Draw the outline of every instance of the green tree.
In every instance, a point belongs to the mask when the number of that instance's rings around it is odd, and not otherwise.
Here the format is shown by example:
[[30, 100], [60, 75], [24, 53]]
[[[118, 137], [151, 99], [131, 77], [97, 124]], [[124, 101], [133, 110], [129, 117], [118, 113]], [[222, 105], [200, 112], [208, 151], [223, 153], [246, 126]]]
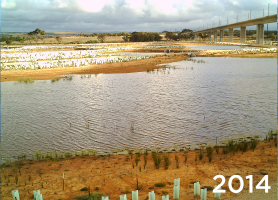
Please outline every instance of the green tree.
[[13, 44], [12, 43], [12, 40], [8, 39], [7, 41], [6, 39], [6, 44], [9, 45]]
[[271, 33], [270, 35], [269, 33], [269, 39], [270, 37], [271, 41], [275, 41], [277, 37], [278, 36], [273, 34], [275, 33]]
[[123, 36], [122, 35], [122, 40], [123, 38], [124, 42], [128, 42], [129, 40], [129, 35], [127, 34]]
[[104, 42], [106, 38], [106, 34], [104, 33], [100, 34], [97, 36], [97, 38], [102, 44]]
[[58, 36], [55, 38], [59, 44], [61, 43], [62, 39], [62, 37]]
[[42, 38], [40, 37], [46, 35], [46, 34], [44, 30], [41, 30], [38, 28], [36, 29], [35, 30], [28, 33], [28, 36], [33, 36], [32, 40], [33, 39], [37, 44], [39, 38], [40, 39]]

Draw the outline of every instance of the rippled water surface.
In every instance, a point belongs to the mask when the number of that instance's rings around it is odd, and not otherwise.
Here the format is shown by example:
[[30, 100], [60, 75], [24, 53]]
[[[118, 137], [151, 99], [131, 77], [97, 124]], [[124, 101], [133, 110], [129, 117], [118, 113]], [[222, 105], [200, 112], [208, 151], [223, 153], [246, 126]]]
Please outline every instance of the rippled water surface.
[[171, 68], [146, 72], [123, 74], [75, 75], [71, 80], [49, 81], [36, 81], [32, 83], [2, 82], [1, 87], [2, 121], [1, 128], [2, 136], [1, 140], [2, 156], [6, 157], [14, 155], [30, 154], [36, 151], [54, 151], [54, 146], [59, 151], [77, 151], [89, 149], [106, 150], [131, 147], [138, 148], [169, 147], [167, 146], [194, 144], [204, 141], [209, 142], [215, 142], [215, 133], [218, 133], [219, 141], [241, 134], [259, 134], [277, 126], [277, 78], [276, 65], [277, 59], [211, 58], [196, 58], [196, 62], [190, 61], [175, 62], [170, 64]]

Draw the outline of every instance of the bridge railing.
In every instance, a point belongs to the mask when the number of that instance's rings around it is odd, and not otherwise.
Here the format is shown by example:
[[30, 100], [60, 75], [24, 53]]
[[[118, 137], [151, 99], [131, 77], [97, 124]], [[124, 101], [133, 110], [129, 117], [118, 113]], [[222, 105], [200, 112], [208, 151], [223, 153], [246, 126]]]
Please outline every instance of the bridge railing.
[[277, 14], [277, 4], [271, 3], [269, 13], [267, 8], [260, 11], [254, 11], [242, 13], [236, 13], [232, 15], [226, 16], [228, 17], [222, 16], [224, 17], [217, 19], [219, 20], [210, 20], [209, 24], [204, 22], [204, 23], [202, 26], [196, 27], [194, 31], [199, 31], [217, 27], [227, 25], [250, 20], [260, 18]]

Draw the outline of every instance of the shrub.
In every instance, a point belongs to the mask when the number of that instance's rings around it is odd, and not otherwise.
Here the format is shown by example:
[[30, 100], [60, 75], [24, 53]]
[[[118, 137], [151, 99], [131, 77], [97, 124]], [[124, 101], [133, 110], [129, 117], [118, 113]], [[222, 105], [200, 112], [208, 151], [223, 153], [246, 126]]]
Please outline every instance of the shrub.
[[88, 191], [89, 189], [87, 187], [83, 187], [80, 191]]
[[161, 161], [161, 157], [158, 153], [157, 155], [157, 152], [152, 152], [152, 155], [156, 169], [159, 169]]
[[253, 152], [256, 147], [258, 143], [258, 141], [256, 140], [252, 140], [251, 143], [251, 147], [253, 150]]
[[85, 42], [86, 44], [93, 43], [99, 43], [99, 41], [97, 40], [89, 40]]
[[164, 154], [164, 166], [166, 171], [169, 167], [170, 163], [169, 155], [168, 154]]
[[202, 150], [200, 150], [199, 159], [200, 160], [202, 160], [203, 156]]
[[211, 157], [213, 153], [213, 148], [211, 147], [207, 147], [206, 149], [207, 153], [207, 157]]
[[144, 154], [144, 166], [146, 166], [147, 162], [147, 154]]
[[139, 159], [138, 155], [136, 155], [135, 162], [137, 167], [139, 161], [141, 160]]
[[214, 146], [214, 150], [215, 149], [217, 154], [219, 154], [219, 146]]
[[164, 183], [156, 183], [155, 186], [158, 187], [163, 187], [167, 185]]
[[90, 197], [89, 194], [82, 195], [78, 195], [73, 198], [73, 199], [82, 200], [101, 200], [104, 195], [103, 193], [90, 193]]
[[125, 194], [128, 194], [132, 192], [128, 190], [127, 190], [126, 189]]

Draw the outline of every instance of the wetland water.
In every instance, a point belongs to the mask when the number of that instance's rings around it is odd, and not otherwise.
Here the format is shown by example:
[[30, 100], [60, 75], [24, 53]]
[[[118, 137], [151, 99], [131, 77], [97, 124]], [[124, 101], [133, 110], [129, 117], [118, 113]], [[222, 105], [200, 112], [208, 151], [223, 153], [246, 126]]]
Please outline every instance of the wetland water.
[[144, 148], [165, 147], [215, 141], [215, 133], [218, 133], [218, 141], [244, 134], [249, 135], [261, 134], [269, 129], [277, 127], [277, 74], [276, 67], [277, 59], [252, 58], [195, 58], [196, 62], [190, 61], [175, 62], [170, 64], [171, 68], [146, 72], [123, 74], [74, 75], [72, 80], [46, 81], [37, 81], [33, 83], [1, 82], [1, 150], [3, 158], [13, 156], [35, 153], [35, 151], [54, 151], [55, 146], [58, 151], [71, 152], [89, 149], [106, 150], [112, 150], [116, 148]]

